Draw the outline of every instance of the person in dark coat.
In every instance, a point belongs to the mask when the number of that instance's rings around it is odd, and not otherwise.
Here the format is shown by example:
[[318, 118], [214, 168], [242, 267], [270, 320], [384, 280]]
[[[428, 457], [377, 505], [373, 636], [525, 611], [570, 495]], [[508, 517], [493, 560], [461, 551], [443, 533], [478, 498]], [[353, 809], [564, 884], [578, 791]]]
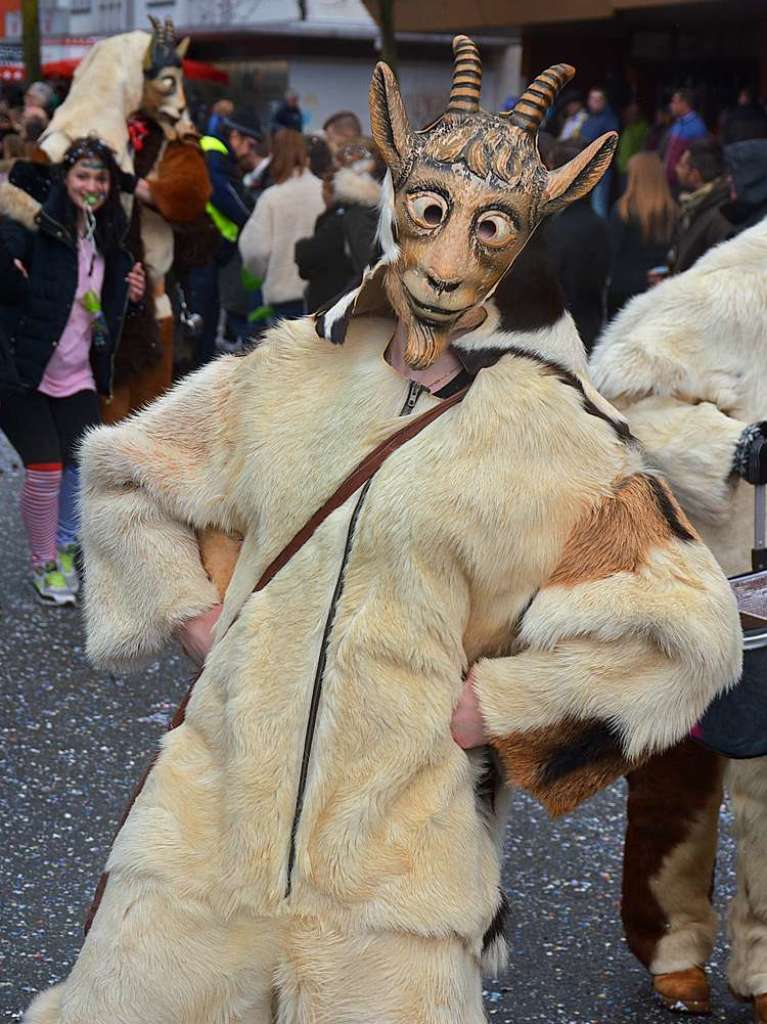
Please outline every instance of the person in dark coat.
[[655, 152], [636, 153], [629, 161], [627, 189], [612, 209], [609, 222], [611, 256], [608, 292], [608, 314], [611, 319], [631, 297], [648, 289], [650, 283], [649, 272], [660, 266], [666, 267], [667, 256], [678, 214], [660, 159]]
[[220, 271], [229, 268], [229, 275], [239, 276], [241, 268], [237, 246], [239, 234], [251, 215], [255, 202], [252, 192], [243, 184], [243, 175], [254, 169], [259, 160], [258, 144], [262, 137], [261, 125], [257, 116], [249, 110], [238, 109], [221, 121], [216, 135], [205, 135], [199, 140], [205, 156], [213, 194], [206, 210], [220, 236], [215, 258], [209, 265], [191, 268], [185, 282], [186, 299], [189, 310], [201, 316], [203, 328], [196, 340], [195, 366], [199, 367], [214, 358], [221, 308], [219, 284]]
[[299, 104], [299, 97], [297, 93], [289, 91], [275, 112], [272, 121], [272, 132], [274, 133], [282, 129], [289, 129], [302, 132], [303, 128], [303, 116]]
[[737, 103], [734, 107], [726, 111], [721, 120], [720, 137], [723, 145], [728, 145], [747, 140], [761, 138], [767, 138], [767, 112], [762, 104], [756, 100], [754, 91], [749, 87], [744, 87], [738, 94]]
[[[586, 351], [590, 351], [604, 324], [606, 286], [610, 265], [610, 240], [606, 222], [594, 211], [588, 194], [553, 217], [546, 229], [546, 240], [550, 261], [564, 292], [567, 307], [574, 319]], [[550, 170], [561, 167], [585, 148], [582, 142], [564, 141], [554, 144], [546, 161]]]
[[120, 200], [121, 176], [109, 147], [93, 136], [73, 141], [59, 167], [45, 169], [49, 183], [43, 187], [43, 171], [29, 175], [44, 202], [10, 182], [0, 188], [0, 263], [12, 270], [14, 287], [0, 287], [0, 323], [10, 345], [15, 376], [0, 394], [0, 426], [26, 466], [20, 507], [30, 546], [33, 585], [42, 602], [53, 605], [74, 604], [79, 583], [74, 563], [77, 539], [77, 446], [85, 430], [99, 423], [99, 394], [110, 397], [114, 358], [129, 302], [140, 303], [145, 291], [145, 273], [126, 248], [127, 221]]
[[[23, 292], [26, 283], [22, 267], [2, 241], [2, 229], [0, 225], [0, 307], [12, 305], [17, 302], [19, 295]], [[19, 376], [16, 368], [9, 336], [5, 325], [0, 321], [0, 406], [3, 394], [16, 393], [21, 387]]]
[[733, 232], [732, 226], [722, 213], [722, 207], [730, 200], [730, 189], [725, 173], [724, 159], [721, 145], [714, 138], [694, 141], [683, 154], [676, 167], [676, 174], [683, 191], [680, 201], [680, 215], [668, 261], [671, 273], [682, 273], [695, 263], [708, 249], [731, 236]]
[[731, 144], [724, 149], [725, 161], [730, 180], [732, 201], [722, 208], [722, 212], [732, 225], [736, 234], [759, 222], [767, 213], [767, 139], [754, 139]]
[[329, 208], [318, 217], [313, 236], [299, 240], [295, 248], [295, 257], [300, 277], [308, 282], [305, 294], [307, 312], [313, 313], [354, 283], [374, 258], [381, 184], [384, 168], [371, 139], [360, 138], [341, 147], [337, 154], [338, 169], [331, 179], [326, 179], [326, 199]]

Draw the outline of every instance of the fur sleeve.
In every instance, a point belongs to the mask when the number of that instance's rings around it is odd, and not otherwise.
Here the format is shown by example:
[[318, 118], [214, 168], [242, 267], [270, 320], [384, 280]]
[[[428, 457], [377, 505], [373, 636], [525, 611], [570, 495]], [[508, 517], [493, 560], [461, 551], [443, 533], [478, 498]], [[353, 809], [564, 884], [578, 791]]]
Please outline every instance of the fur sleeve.
[[98, 427], [85, 438], [81, 451], [82, 493], [81, 528], [85, 567], [85, 613], [88, 655], [99, 664], [120, 665], [159, 652], [183, 621], [215, 605], [219, 593], [202, 566], [196, 531], [211, 527], [234, 532], [237, 518], [232, 502], [230, 425], [235, 414], [231, 397], [232, 379], [241, 360], [226, 358], [213, 362], [140, 414], [114, 427]]
[[148, 181], [153, 201], [166, 221], [178, 223], [191, 223], [201, 216], [212, 193], [212, 189], [203, 152], [195, 142], [169, 142], [165, 149], [156, 172]]
[[719, 524], [731, 519], [733, 490], [738, 485], [738, 478], [733, 478], [733, 460], [736, 443], [747, 424], [725, 414], [710, 402], [688, 403], [675, 398], [654, 396], [638, 402], [626, 410], [632, 431], [643, 444], [648, 461], [664, 475], [681, 503], [697, 521]]
[[474, 668], [475, 687], [487, 729], [513, 783], [529, 790], [554, 813], [568, 811], [655, 752], [669, 747], [685, 736], [714, 696], [740, 678], [741, 636], [737, 611], [728, 583], [708, 549], [700, 542], [666, 487], [658, 478], [639, 472], [624, 479], [572, 529], [555, 570], [530, 605], [521, 623], [521, 653], [505, 658], [479, 660]]

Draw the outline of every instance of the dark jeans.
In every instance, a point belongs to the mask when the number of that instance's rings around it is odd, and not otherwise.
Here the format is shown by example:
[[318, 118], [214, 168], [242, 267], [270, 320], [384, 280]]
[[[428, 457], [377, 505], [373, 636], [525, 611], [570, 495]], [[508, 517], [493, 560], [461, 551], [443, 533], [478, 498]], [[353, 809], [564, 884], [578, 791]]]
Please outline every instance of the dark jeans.
[[213, 359], [216, 354], [215, 345], [220, 313], [219, 287], [218, 282], [219, 266], [214, 262], [204, 267], [193, 268], [189, 271], [185, 291], [186, 302], [189, 310], [200, 315], [203, 320], [203, 328], [196, 340], [194, 363], [195, 368], [201, 367]]

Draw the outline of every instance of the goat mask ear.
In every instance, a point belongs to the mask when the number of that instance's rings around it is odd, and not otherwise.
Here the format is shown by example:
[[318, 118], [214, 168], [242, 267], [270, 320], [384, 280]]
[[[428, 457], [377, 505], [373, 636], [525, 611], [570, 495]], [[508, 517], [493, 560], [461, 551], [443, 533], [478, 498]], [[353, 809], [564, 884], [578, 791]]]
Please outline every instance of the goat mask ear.
[[540, 210], [542, 217], [557, 212], [583, 196], [596, 185], [608, 168], [618, 143], [618, 133], [610, 132], [597, 139], [570, 161], [561, 167], [548, 172], [548, 180]]
[[414, 151], [414, 138], [394, 75], [388, 65], [379, 62], [374, 70], [369, 93], [369, 100], [372, 135], [386, 163], [390, 169], [395, 183], [406, 176]]

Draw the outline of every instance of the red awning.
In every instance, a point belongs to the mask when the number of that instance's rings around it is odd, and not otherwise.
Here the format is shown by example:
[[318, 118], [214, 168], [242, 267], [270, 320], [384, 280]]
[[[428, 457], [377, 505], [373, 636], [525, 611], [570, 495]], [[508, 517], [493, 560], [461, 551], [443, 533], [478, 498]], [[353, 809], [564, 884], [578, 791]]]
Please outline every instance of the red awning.
[[209, 63], [187, 59], [183, 59], [183, 69], [185, 77], [191, 80], [203, 80], [225, 84], [229, 84], [229, 76], [227, 72]]
[[42, 65], [41, 70], [43, 77], [48, 78], [58, 77], [65, 78], [71, 78], [80, 62], [81, 58], [66, 58], [53, 61], [47, 62]]
[[[185, 59], [182, 64], [185, 77], [191, 80], [203, 80], [226, 84], [230, 81], [227, 73], [211, 64], [199, 61]], [[71, 78], [80, 62], [80, 58], [70, 58], [45, 63], [42, 67], [42, 73], [44, 77], [49, 78], [56, 77]], [[23, 69], [17, 69], [21, 71], [21, 77], [23, 77]]]

